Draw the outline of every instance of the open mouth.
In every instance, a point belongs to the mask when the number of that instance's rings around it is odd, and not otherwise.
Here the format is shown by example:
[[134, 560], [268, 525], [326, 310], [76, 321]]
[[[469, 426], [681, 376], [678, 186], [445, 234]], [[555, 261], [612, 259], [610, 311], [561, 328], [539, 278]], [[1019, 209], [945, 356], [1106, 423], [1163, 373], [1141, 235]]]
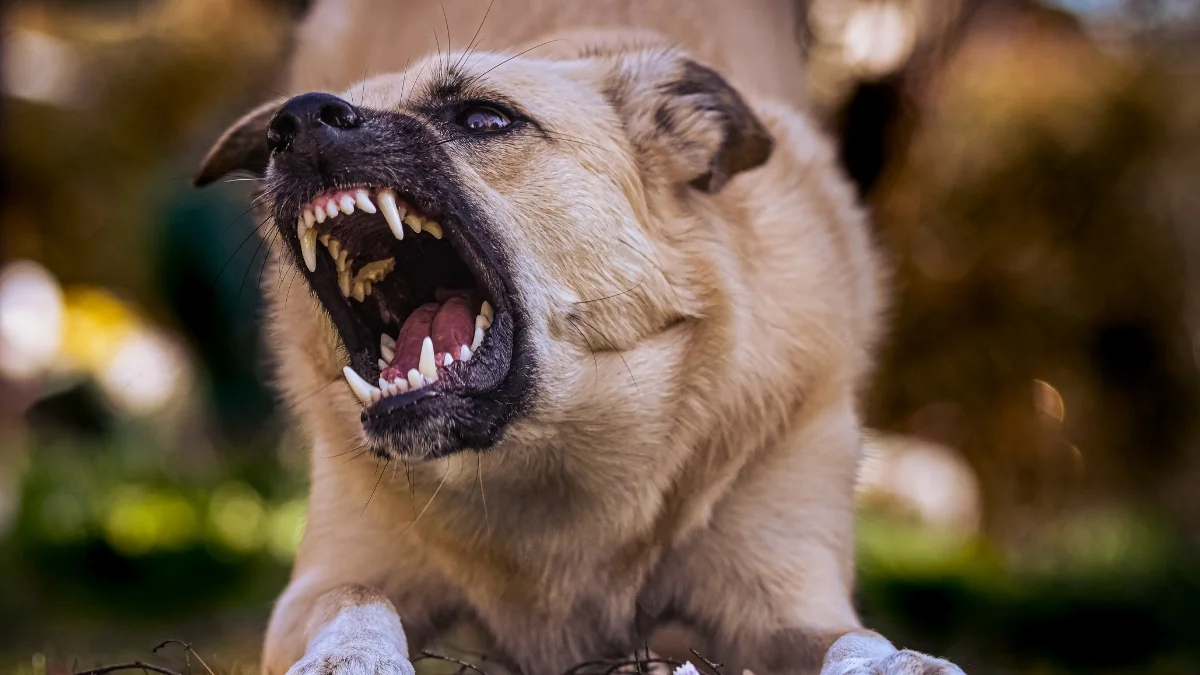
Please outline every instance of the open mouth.
[[502, 332], [509, 342], [497, 349], [493, 326], [508, 309], [499, 278], [475, 244], [433, 215], [421, 211], [391, 187], [361, 186], [324, 191], [299, 208], [296, 227], [298, 250], [316, 294], [328, 312], [352, 359], [343, 372], [352, 391], [364, 406], [364, 424], [382, 418], [440, 394], [470, 396], [497, 386], [507, 373], [512, 338], [511, 325]]

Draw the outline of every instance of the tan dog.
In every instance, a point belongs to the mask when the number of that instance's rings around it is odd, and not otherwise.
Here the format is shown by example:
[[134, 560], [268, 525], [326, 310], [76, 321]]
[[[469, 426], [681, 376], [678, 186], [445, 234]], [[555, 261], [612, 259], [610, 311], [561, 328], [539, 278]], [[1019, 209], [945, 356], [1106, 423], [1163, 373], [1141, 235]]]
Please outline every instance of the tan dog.
[[[267, 284], [278, 382], [314, 446], [309, 516], [292, 581], [275, 608], [265, 645], [264, 671], [276, 673], [408, 673], [408, 655], [447, 632], [473, 636], [491, 663], [530, 675], [554, 675], [584, 661], [625, 657], [645, 645], [669, 653], [658, 628], [681, 625], [688, 646], [740, 673], [880, 673], [961, 672], [946, 662], [895, 648], [861, 627], [851, 603], [854, 481], [860, 445], [855, 394], [868, 363], [881, 305], [878, 269], [862, 216], [826, 142], [798, 110], [799, 52], [790, 5], [766, 2], [734, 12], [723, 3], [629, 3], [610, 0], [556, 13], [545, 3], [496, 4], [487, 25], [489, 50], [442, 51], [403, 63], [431, 32], [434, 2], [405, 6], [326, 3], [316, 9], [300, 35], [294, 81], [342, 94], [307, 94], [265, 105], [234, 124], [205, 159], [198, 183], [241, 169], [264, 175], [261, 198], [288, 245], [277, 262], [305, 278], [310, 294]], [[668, 37], [621, 28], [582, 31], [600, 7]], [[470, 34], [452, 2], [445, 30]], [[558, 41], [521, 53], [536, 29]], [[364, 71], [393, 71], [351, 84]]]

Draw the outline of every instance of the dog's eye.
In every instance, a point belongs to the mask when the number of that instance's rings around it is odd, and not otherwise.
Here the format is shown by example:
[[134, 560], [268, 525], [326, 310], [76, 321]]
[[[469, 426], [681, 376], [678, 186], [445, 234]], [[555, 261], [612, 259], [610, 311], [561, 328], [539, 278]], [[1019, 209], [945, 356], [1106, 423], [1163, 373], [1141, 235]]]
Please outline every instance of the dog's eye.
[[510, 124], [509, 118], [504, 114], [492, 108], [483, 106], [474, 106], [466, 109], [460, 114], [458, 124], [470, 131], [477, 132], [497, 131], [506, 127]]

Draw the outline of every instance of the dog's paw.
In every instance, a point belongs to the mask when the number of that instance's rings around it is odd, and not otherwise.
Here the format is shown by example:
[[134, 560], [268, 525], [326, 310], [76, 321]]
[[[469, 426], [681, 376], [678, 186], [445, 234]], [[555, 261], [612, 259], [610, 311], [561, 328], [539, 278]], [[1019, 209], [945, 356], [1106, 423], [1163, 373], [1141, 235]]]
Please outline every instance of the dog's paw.
[[827, 669], [822, 671], [822, 675], [966, 675], [959, 667], [948, 661], [911, 650], [901, 650], [882, 658], [866, 659], [851, 659], [841, 663], [843, 667], [832, 670]]
[[872, 633], [857, 633], [844, 636], [834, 643], [827, 654], [821, 675], [965, 675], [963, 670], [949, 661], [911, 650], [898, 650], [882, 637]]
[[351, 643], [340, 645], [335, 649], [318, 651], [307, 654], [287, 671], [287, 675], [415, 675], [414, 667], [408, 659], [393, 650], [380, 648], [374, 645], [356, 645]]

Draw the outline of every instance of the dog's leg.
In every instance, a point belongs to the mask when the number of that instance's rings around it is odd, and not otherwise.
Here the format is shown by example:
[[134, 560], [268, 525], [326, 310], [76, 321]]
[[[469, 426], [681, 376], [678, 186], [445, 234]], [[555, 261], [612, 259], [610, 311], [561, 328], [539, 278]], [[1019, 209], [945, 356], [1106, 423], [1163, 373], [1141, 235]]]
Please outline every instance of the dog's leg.
[[[414, 669], [408, 659], [407, 641], [397, 613], [387, 598], [365, 587], [349, 585], [325, 592], [312, 605], [302, 629], [303, 635], [281, 634], [279, 630], [272, 630], [268, 637], [263, 669], [264, 673], [282, 673], [285, 668], [288, 675], [414, 675]], [[306, 643], [303, 658], [290, 665], [285, 656], [280, 664], [280, 655], [289, 651], [282, 643], [294, 642], [300, 638]], [[286, 622], [293, 631], [300, 627], [298, 621]], [[280, 603], [289, 601], [286, 594]]]
[[911, 650], [899, 650], [879, 634], [866, 630], [859, 630], [844, 635], [831, 646], [826, 654], [820, 675], [965, 675], [959, 667], [948, 661]]

